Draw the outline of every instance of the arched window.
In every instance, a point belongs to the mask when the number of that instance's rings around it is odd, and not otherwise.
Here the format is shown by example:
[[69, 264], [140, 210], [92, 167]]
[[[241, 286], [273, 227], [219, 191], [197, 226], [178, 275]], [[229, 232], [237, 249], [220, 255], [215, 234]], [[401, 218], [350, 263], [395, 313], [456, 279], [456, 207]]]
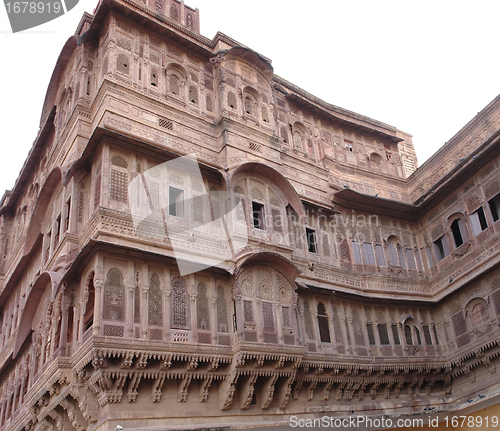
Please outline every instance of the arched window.
[[484, 323], [488, 321], [489, 317], [488, 314], [487, 309], [484, 303], [480, 302], [473, 306], [471, 313], [473, 322], [475, 327], [479, 326]]
[[295, 149], [300, 150], [304, 149], [303, 148], [302, 141], [302, 137], [300, 133], [296, 131], [293, 134], [293, 140]]
[[405, 332], [405, 336], [406, 344], [409, 345], [413, 345], [413, 340], [411, 327], [409, 325], [405, 325], [404, 332]]
[[199, 283], [197, 289], [197, 301], [196, 305], [197, 317], [197, 328], [203, 330], [210, 330], [210, 322], [209, 313], [210, 315], [209, 307], [209, 303], [207, 295], [207, 289], [205, 283]]
[[196, 87], [194, 86], [190, 86], [189, 89], [189, 101], [194, 104], [198, 104], [198, 92]]
[[162, 326], [163, 324], [162, 304], [163, 300], [159, 276], [155, 273], [153, 273], [150, 278], [149, 292], [148, 301], [148, 324], [156, 326]]
[[308, 300], [304, 300], [304, 321], [306, 333], [306, 338], [309, 340], [314, 340], [315, 338], [314, 333], [312, 316], [310, 308], [310, 305]]
[[212, 100], [210, 95], [207, 95], [206, 98], [206, 110], [209, 112], [213, 112]]
[[183, 277], [175, 277], [172, 282], [172, 327], [179, 329], [186, 329], [189, 327], [188, 312], [188, 306], [189, 304], [187, 296], [187, 284]]
[[269, 116], [267, 108], [263, 106], [261, 109], [262, 119], [263, 122], [265, 123], [269, 123]]
[[120, 271], [116, 268], [112, 268], [108, 272], [107, 280], [105, 285], [104, 294], [104, 313], [103, 318], [109, 320], [122, 321], [124, 318], [124, 292], [123, 277]]
[[451, 224], [450, 228], [451, 230], [455, 245], [455, 247], [458, 247], [468, 240], [467, 234], [464, 222], [462, 218], [456, 218]]
[[85, 306], [85, 310], [83, 322], [83, 332], [87, 331], [93, 325], [94, 313], [95, 293], [94, 282], [93, 284], [94, 273], [92, 273], [89, 279], [88, 284], [88, 298]]
[[326, 343], [331, 343], [330, 335], [328, 318], [324, 304], [320, 302], [317, 309], [318, 315], [317, 314], [320, 337], [320, 341]]
[[179, 79], [176, 75], [172, 74], [170, 76], [170, 93], [171, 93], [178, 96], [180, 95], [180, 84]]
[[217, 291], [217, 310], [218, 328], [218, 332], [224, 333], [228, 333], [228, 320], [227, 305], [226, 301], [224, 288], [222, 286], [218, 286]]
[[236, 100], [236, 98], [233, 92], [228, 92], [227, 99], [228, 106], [233, 109], [236, 109], [237, 105]]
[[246, 96], [248, 97], [245, 97], [244, 104], [245, 113], [252, 115], [253, 115], [253, 103], [250, 97]]

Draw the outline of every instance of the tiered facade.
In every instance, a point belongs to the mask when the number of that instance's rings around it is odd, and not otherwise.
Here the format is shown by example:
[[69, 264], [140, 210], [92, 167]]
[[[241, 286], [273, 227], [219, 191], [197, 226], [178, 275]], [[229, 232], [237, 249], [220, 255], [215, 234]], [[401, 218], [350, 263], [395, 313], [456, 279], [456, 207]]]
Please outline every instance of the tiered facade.
[[[430, 412], [458, 412], [496, 402], [500, 389], [500, 267], [500, 182], [499, 169], [500, 97], [492, 102], [419, 169], [410, 135], [385, 124], [326, 103], [274, 74], [270, 60], [220, 33], [211, 40], [199, 35], [199, 12], [175, 0], [101, 0], [93, 16], [85, 14], [76, 33], [66, 43], [57, 62], [42, 111], [40, 131], [12, 192], [7, 192], [1, 205], [0, 426], [1, 430], [113, 430], [118, 424], [126, 429], [149, 430], [285, 424], [289, 418], [345, 417], [355, 411], [371, 416], [411, 417]], [[188, 251], [186, 262], [211, 258], [216, 262], [198, 271], [180, 271], [175, 247]], [[200, 175], [169, 163], [189, 154], [196, 156]], [[236, 231], [227, 231], [227, 212], [235, 214]], [[139, 222], [133, 217], [138, 206], [150, 214]]]

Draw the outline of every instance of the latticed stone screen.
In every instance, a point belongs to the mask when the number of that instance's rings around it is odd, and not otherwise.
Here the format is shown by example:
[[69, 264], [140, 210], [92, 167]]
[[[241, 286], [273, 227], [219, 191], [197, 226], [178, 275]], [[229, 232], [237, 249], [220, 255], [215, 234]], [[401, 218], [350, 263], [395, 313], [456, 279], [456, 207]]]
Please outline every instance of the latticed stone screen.
[[127, 203], [128, 199], [127, 197], [128, 179], [128, 174], [111, 168], [110, 198], [111, 199], [121, 202]]
[[362, 326], [360, 314], [359, 310], [354, 309], [352, 312], [353, 327], [355, 342], [358, 345], [365, 345], [365, 343]]
[[106, 336], [124, 337], [124, 327], [119, 325], [111, 325], [105, 324], [103, 329], [105, 337]]
[[204, 283], [199, 283], [197, 290], [197, 301], [196, 305], [197, 313], [197, 329], [208, 330], [210, 329], [209, 308], [209, 303], [207, 295], [207, 289]]
[[173, 280], [172, 285], [172, 310], [173, 328], [188, 328], [188, 309], [187, 286], [186, 281], [182, 278], [178, 277]]
[[264, 301], [262, 302], [263, 318], [263, 328], [265, 332], [273, 332], [275, 331], [275, 327], [274, 316], [273, 307], [272, 303]]
[[253, 323], [253, 306], [252, 301], [246, 300], [244, 300], [244, 321], [248, 323]]
[[107, 280], [104, 291], [104, 319], [115, 320], [123, 320], [124, 316], [124, 289], [121, 272], [115, 268], [109, 269]]
[[148, 299], [148, 325], [163, 326], [162, 301], [162, 294], [160, 282], [159, 277], [156, 273], [153, 273], [150, 278], [149, 294]]
[[223, 287], [219, 286], [217, 289], [218, 298], [217, 299], [217, 304], [218, 332], [228, 332], [228, 324], [227, 305], [225, 297], [225, 292]]
[[399, 334], [399, 332], [396, 324], [395, 324], [391, 325], [391, 326], [394, 339], [395, 345], [399, 345], [401, 344]]
[[466, 324], [462, 311], [452, 316], [452, 322], [455, 334], [455, 337], [458, 337], [463, 334], [467, 331]]

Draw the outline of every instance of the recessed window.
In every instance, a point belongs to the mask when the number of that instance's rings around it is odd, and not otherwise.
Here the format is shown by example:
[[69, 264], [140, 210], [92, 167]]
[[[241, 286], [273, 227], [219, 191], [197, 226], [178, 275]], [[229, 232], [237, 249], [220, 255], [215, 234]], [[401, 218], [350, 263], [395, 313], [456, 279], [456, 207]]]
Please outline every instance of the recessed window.
[[483, 208], [481, 206], [478, 210], [471, 214], [470, 213], [470, 218], [474, 235], [476, 236], [478, 235], [488, 227], [486, 219]]
[[493, 218], [495, 222], [499, 220], [500, 216], [500, 194], [497, 194], [495, 197], [488, 201]]
[[405, 325], [404, 329], [405, 335], [406, 344], [409, 345], [413, 345], [413, 341], [411, 328], [409, 325]]
[[356, 241], [352, 241], [352, 246], [354, 261], [357, 264], [362, 264], [362, 260], [360, 247], [360, 243]]
[[398, 332], [397, 324], [392, 324], [391, 327], [393, 335], [395, 345], [399, 345], [401, 344], [399, 336], [399, 330]]
[[252, 208], [253, 222], [254, 228], [262, 230], [266, 230], [265, 221], [265, 213], [264, 204], [259, 203], [254, 201], [252, 201]]
[[382, 267], [386, 267], [387, 265], [385, 256], [383, 248], [384, 247], [380, 244], [376, 244], [375, 247], [376, 254], [377, 258], [378, 266]]
[[380, 340], [381, 345], [389, 345], [390, 343], [388, 331], [387, 326], [388, 325], [384, 323], [382, 324], [380, 323], [377, 325], [379, 334]]
[[436, 256], [438, 260], [441, 260], [445, 258], [449, 253], [449, 247], [448, 242], [445, 236], [444, 235], [435, 241], [434, 242], [434, 251]]
[[332, 342], [331, 341], [329, 329], [328, 318], [326, 312], [326, 310], [324, 304], [320, 303], [318, 305], [318, 322], [320, 337], [321, 342], [328, 343]]
[[184, 191], [175, 187], [169, 186], [169, 216], [184, 217]]
[[371, 345], [375, 345], [375, 339], [373, 325], [372, 323], [367, 323], [366, 328], [367, 326], [367, 332], [370, 346]]
[[451, 225], [451, 229], [452, 233], [456, 248], [457, 247], [461, 246], [466, 240], [467, 242], [467, 236], [465, 228], [465, 226], [462, 219], [458, 219], [454, 220]]
[[472, 316], [473, 322], [476, 327], [485, 322], [488, 321], [488, 315], [487, 310], [484, 304], [482, 303], [477, 303], [472, 309]]
[[317, 253], [317, 246], [315, 232], [313, 229], [306, 228], [306, 232], [308, 247], [309, 252], [312, 253]]
[[431, 335], [430, 328], [428, 325], [424, 325], [422, 328], [424, 333], [424, 338], [427, 346], [428, 345], [432, 345], [432, 340]]
[[363, 256], [365, 264], [370, 265], [375, 265], [375, 258], [374, 256], [372, 244], [364, 242], [363, 244], [362, 242], [362, 248]]

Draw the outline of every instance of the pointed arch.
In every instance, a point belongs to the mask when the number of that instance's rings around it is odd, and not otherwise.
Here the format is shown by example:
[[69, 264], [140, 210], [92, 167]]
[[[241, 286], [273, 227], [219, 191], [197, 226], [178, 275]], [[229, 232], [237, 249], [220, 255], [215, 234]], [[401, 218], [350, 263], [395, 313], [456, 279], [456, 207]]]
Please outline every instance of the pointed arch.
[[49, 285], [52, 291], [51, 296], [52, 300], [54, 299], [62, 279], [65, 273], [47, 271], [40, 274], [40, 275], [35, 282], [26, 300], [26, 303], [21, 317], [13, 352], [13, 357], [16, 357], [25, 341], [32, 331], [33, 319], [41, 298], [47, 287]]

